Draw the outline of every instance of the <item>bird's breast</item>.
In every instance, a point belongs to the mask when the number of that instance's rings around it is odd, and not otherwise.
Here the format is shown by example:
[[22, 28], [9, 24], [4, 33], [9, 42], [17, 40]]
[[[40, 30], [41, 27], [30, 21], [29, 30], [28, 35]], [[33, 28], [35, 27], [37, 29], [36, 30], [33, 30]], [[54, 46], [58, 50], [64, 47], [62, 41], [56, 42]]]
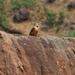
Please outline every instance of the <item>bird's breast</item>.
[[32, 34], [37, 35], [38, 31], [39, 30], [34, 30], [32, 33]]

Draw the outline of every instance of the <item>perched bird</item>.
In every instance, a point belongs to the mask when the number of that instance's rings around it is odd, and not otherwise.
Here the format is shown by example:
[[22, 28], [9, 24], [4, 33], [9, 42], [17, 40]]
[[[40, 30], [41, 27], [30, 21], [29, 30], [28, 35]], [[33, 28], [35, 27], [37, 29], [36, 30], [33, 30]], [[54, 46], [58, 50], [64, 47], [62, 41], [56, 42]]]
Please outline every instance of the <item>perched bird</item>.
[[38, 25], [35, 25], [31, 30], [29, 34], [29, 35], [33, 36], [37, 36], [38, 32]]

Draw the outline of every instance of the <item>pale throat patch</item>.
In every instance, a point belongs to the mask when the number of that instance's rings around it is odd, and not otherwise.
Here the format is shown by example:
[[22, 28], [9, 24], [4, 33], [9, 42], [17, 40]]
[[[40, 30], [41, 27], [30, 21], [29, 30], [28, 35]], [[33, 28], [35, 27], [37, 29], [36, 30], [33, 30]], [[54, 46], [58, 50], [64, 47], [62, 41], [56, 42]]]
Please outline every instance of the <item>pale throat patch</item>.
[[38, 31], [38, 27], [34, 27], [36, 31], [37, 29]]

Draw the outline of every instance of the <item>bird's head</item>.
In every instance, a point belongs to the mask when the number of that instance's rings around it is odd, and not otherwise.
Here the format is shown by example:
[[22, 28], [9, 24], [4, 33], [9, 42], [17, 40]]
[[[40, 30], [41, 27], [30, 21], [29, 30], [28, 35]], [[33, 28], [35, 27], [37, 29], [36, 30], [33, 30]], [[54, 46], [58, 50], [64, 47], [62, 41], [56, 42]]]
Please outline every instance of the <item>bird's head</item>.
[[38, 25], [34, 26], [38, 28]]
[[39, 26], [38, 25], [34, 25], [34, 29], [36, 26], [38, 29]]

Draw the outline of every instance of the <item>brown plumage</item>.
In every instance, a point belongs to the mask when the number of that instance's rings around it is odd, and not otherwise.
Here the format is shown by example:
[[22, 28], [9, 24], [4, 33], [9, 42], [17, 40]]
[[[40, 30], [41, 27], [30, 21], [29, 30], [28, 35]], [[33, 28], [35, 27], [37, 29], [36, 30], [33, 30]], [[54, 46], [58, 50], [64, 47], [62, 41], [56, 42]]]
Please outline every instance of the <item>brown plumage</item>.
[[29, 34], [29, 35], [33, 36], [37, 36], [38, 32], [38, 26], [36, 24], [36, 26], [32, 28]]

